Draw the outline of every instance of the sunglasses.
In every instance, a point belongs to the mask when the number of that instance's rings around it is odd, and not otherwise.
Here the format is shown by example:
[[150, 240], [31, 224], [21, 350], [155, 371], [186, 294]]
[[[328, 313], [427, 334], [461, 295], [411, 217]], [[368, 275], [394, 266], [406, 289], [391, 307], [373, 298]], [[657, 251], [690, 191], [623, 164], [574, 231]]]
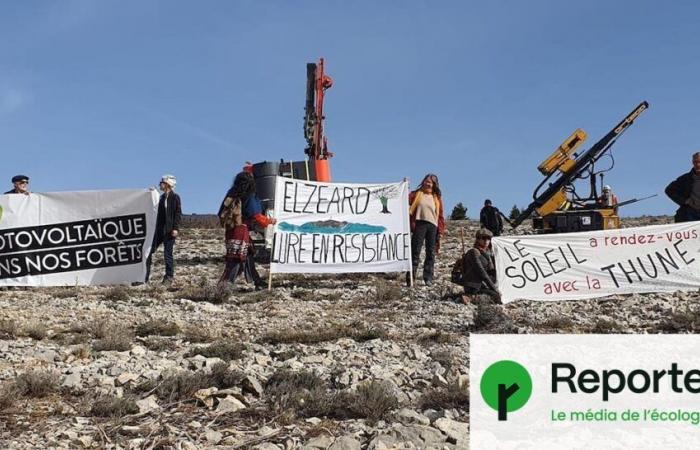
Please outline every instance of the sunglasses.
[[26, 181], [22, 181], [16, 182], [19, 184], [29, 184], [29, 181], [24, 180]]

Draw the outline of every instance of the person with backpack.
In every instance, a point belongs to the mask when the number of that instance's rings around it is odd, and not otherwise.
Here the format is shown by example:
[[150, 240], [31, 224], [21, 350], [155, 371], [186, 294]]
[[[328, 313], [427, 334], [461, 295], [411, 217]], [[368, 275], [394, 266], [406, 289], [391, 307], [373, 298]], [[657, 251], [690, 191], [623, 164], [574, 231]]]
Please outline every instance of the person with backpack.
[[[416, 190], [409, 193], [409, 207], [411, 238], [412, 266], [413, 276], [415, 280], [420, 259], [420, 253], [425, 242], [425, 258], [423, 266], [423, 279], [426, 285], [430, 286], [433, 282], [435, 254], [439, 252], [441, 236], [445, 233], [445, 223], [441, 193], [437, 176], [433, 174], [427, 174]], [[407, 283], [410, 283], [410, 275], [407, 274]]]
[[179, 225], [181, 221], [182, 214], [181, 209], [181, 200], [178, 194], [174, 192], [176, 184], [176, 177], [172, 175], [163, 175], [158, 186], [162, 192], [159, 200], [155, 230], [152, 246], [147, 261], [145, 282], [149, 283], [153, 255], [159, 246], [163, 244], [164, 252], [165, 274], [162, 280], [163, 284], [171, 284], [174, 276], [174, 259], [173, 257], [174, 245], [179, 232]]
[[462, 299], [464, 303], [468, 303], [475, 295], [487, 295], [493, 299], [495, 303], [501, 303], [501, 295], [496, 285], [496, 277], [495, 262], [493, 254], [490, 249], [490, 242], [493, 235], [490, 230], [483, 228], [476, 232], [474, 246], [464, 254], [462, 262], [462, 281], [464, 289], [464, 295]]
[[502, 213], [496, 207], [492, 206], [492, 203], [490, 199], [486, 199], [483, 207], [480, 212], [480, 221], [481, 227], [490, 231], [495, 236], [500, 236], [503, 230], [504, 224], [503, 226]]
[[254, 262], [255, 248], [250, 237], [250, 229], [256, 224], [263, 228], [276, 223], [276, 219], [265, 216], [262, 212], [262, 205], [256, 194], [254, 177], [249, 171], [245, 170], [236, 175], [233, 185], [228, 191], [220, 207], [218, 214], [221, 225], [225, 228], [226, 264], [224, 271], [220, 277], [219, 284], [234, 282], [238, 275], [242, 272], [248, 282], [253, 282], [256, 290], [264, 289], [265, 285], [257, 271]]

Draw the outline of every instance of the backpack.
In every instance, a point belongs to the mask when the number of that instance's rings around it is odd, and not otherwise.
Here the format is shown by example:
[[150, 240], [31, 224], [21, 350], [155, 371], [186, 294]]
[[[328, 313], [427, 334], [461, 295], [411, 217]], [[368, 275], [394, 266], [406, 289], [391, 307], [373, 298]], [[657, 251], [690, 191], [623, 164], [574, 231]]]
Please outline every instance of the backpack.
[[464, 279], [464, 255], [460, 256], [454, 263], [452, 267], [451, 274], [451, 282], [459, 285], [463, 285]]
[[235, 199], [232, 197], [227, 197], [224, 201], [224, 207], [219, 215], [219, 219], [221, 227], [234, 227], [242, 224], [242, 203], [240, 199]]
[[461, 249], [461, 255], [455, 262], [452, 267], [451, 274], [451, 282], [459, 285], [463, 285], [465, 270], [464, 264], [465, 254], [464, 229], [460, 227]]

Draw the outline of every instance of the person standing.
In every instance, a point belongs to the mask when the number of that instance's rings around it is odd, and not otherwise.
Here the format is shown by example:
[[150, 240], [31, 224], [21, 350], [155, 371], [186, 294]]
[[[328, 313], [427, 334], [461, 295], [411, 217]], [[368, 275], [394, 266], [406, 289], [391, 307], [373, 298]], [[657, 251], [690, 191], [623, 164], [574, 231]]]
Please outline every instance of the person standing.
[[666, 195], [679, 206], [675, 215], [675, 223], [700, 220], [700, 152], [697, 152], [692, 155], [692, 168], [689, 172], [682, 175], [668, 185], [665, 190]]
[[30, 193], [28, 189], [29, 183], [29, 177], [22, 175], [16, 175], [11, 180], [13, 184], [13, 188], [3, 194], [20, 194], [29, 195]]
[[463, 279], [464, 295], [462, 299], [464, 303], [468, 303], [475, 295], [485, 294], [492, 298], [496, 303], [501, 303], [501, 295], [496, 285], [496, 276], [495, 263], [493, 254], [489, 248], [491, 242], [492, 234], [490, 230], [483, 228], [476, 232], [474, 246], [464, 254], [463, 265]]
[[272, 224], [276, 224], [276, 220], [263, 215], [261, 203], [256, 194], [254, 177], [250, 172], [245, 170], [236, 175], [233, 185], [228, 191], [220, 207], [218, 214], [221, 225], [225, 228], [226, 264], [219, 281], [220, 286], [225, 283], [234, 283], [238, 275], [242, 272], [248, 282], [253, 282], [256, 290], [264, 289], [265, 285], [256, 269], [254, 260], [255, 248], [249, 233], [255, 223], [264, 228]]
[[[431, 285], [433, 281], [435, 254], [439, 253], [440, 239], [445, 234], [445, 225], [442, 199], [437, 176], [433, 174], [427, 174], [416, 190], [409, 193], [409, 208], [411, 231], [412, 270], [414, 279], [416, 278], [422, 247], [425, 242], [425, 259], [423, 265], [423, 279], [426, 285]], [[406, 280], [409, 282], [409, 275]]]
[[159, 184], [159, 187], [162, 192], [159, 200], [158, 207], [154, 238], [150, 253], [147, 259], [147, 269], [145, 281], [149, 282], [153, 254], [162, 243], [164, 250], [165, 274], [162, 281], [165, 284], [171, 284], [174, 277], [174, 260], [173, 255], [174, 245], [179, 232], [179, 227], [182, 215], [181, 206], [181, 200], [178, 194], [174, 192], [176, 184], [176, 178], [172, 175], [163, 175]]
[[483, 207], [480, 212], [480, 221], [481, 227], [489, 230], [495, 236], [500, 236], [503, 230], [503, 224], [502, 215], [498, 208], [494, 207], [490, 199], [486, 199]]
[[606, 208], [613, 208], [617, 209], [618, 201], [617, 197], [612, 191], [611, 185], [604, 185], [602, 191], [602, 196], [598, 197], [597, 202], [598, 206]]

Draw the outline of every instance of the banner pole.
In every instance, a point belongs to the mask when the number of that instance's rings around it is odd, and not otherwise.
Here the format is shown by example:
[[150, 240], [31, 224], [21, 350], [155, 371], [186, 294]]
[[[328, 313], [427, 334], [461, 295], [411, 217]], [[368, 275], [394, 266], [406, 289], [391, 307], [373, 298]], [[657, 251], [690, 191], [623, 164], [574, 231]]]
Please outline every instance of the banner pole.
[[[409, 262], [411, 267], [409, 269], [409, 287], [412, 288], [414, 287], [414, 280], [412, 266], [413, 265], [412, 260], [412, 247], [413, 246], [409, 245]], [[407, 185], [406, 187], [410, 192], [410, 182], [408, 177], [404, 177], [404, 181]], [[409, 227], [408, 225], [409, 233], [409, 237], [412, 238], [411, 234], [410, 225], [410, 210], [408, 215], [407, 213], [407, 218], [409, 222]], [[406, 205], [403, 206], [406, 207]]]
[[[273, 233], [273, 242], [272, 247], [270, 253], [270, 257], [268, 273], [268, 292], [271, 292], [272, 288], [272, 261], [274, 253], [275, 246], [276, 240], [274, 235]], [[273, 232], [274, 234], [274, 229], [273, 228]]]

